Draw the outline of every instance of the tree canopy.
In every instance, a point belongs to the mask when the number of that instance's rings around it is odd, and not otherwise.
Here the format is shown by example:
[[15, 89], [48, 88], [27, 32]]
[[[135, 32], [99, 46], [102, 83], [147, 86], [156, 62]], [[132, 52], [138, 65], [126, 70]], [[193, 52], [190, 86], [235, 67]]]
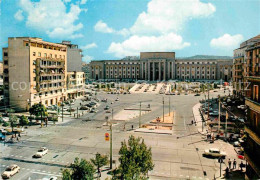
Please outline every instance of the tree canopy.
[[98, 174], [102, 174], [101, 173], [100, 169], [104, 166], [108, 164], [108, 156], [106, 155], [102, 155], [98, 153], [97, 153], [94, 159], [91, 159], [91, 162], [96, 166]]
[[34, 115], [38, 117], [41, 116], [41, 112], [43, 116], [46, 116], [47, 114], [47, 110], [45, 106], [43, 104], [39, 103], [40, 104], [34, 104], [29, 110], [30, 114]]
[[152, 155], [151, 148], [148, 148], [144, 142], [145, 141], [141, 138], [135, 138], [132, 134], [129, 138], [128, 143], [125, 141], [121, 143], [121, 147], [119, 153], [120, 157], [119, 158], [120, 165], [119, 165], [118, 169], [115, 170], [113, 174], [113, 179], [146, 179], [148, 175], [148, 171], [154, 170], [153, 169], [154, 165], [152, 161]]
[[19, 119], [19, 124], [22, 126], [28, 125], [29, 123], [28, 118], [26, 116], [22, 115]]
[[68, 168], [69, 169], [63, 169], [62, 172], [62, 179], [65, 180], [79, 180], [77, 179], [84, 180], [90, 180], [94, 179], [94, 175], [95, 171], [94, 166], [88, 161], [84, 159], [79, 160], [78, 156], [76, 159], [75, 157], [74, 163], [70, 164]]

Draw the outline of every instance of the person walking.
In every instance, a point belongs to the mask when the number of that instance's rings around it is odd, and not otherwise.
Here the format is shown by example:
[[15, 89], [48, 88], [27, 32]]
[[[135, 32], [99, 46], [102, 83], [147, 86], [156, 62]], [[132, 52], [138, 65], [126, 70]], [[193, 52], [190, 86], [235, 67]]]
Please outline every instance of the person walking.
[[229, 157], [228, 164], [230, 170], [231, 168], [231, 161]]
[[240, 166], [241, 171], [243, 171], [243, 167], [244, 167], [243, 161], [241, 161]]
[[235, 159], [234, 158], [233, 165], [233, 169], [236, 169], [236, 165], [237, 163]]

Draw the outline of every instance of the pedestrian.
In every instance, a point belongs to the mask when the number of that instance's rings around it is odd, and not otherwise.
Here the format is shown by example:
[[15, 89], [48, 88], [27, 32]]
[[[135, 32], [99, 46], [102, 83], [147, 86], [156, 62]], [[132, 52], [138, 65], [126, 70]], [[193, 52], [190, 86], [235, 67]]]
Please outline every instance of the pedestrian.
[[132, 129], [133, 131], [134, 127], [132, 124]]
[[193, 120], [191, 120], [191, 124], [193, 124]]
[[243, 161], [241, 161], [240, 166], [241, 171], [243, 171], [243, 167], [244, 167]]
[[228, 161], [229, 169], [231, 169], [231, 162], [230, 157]]
[[237, 163], [235, 159], [234, 158], [233, 165], [233, 169], [236, 169], [236, 165]]
[[227, 178], [229, 178], [229, 170], [228, 166], [225, 170], [226, 179]]

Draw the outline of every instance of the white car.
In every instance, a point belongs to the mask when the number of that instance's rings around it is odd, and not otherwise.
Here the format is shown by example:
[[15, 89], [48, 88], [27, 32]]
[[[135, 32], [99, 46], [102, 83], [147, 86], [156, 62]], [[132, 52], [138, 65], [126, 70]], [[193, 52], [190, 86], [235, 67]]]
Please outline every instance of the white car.
[[34, 157], [39, 158], [43, 157], [44, 155], [48, 153], [48, 149], [45, 147], [41, 147], [34, 156]]
[[2, 174], [2, 178], [5, 179], [7, 179], [19, 172], [20, 168], [18, 165], [12, 164], [14, 165], [11, 165], [5, 169], [5, 170]]
[[226, 153], [222, 151], [218, 150], [220, 149], [214, 148], [209, 148], [211, 149], [206, 149], [203, 154], [203, 156], [219, 157], [221, 157], [225, 158], [226, 157]]
[[119, 98], [118, 98], [114, 101], [119, 101]]

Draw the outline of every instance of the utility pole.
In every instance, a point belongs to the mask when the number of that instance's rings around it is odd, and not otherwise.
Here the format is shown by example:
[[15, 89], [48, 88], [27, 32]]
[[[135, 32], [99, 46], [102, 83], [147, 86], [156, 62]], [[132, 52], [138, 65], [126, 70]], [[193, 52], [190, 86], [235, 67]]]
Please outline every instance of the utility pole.
[[140, 101], [139, 112], [139, 128], [141, 128], [141, 103]]
[[112, 110], [112, 121], [113, 119], [113, 108]]
[[222, 156], [221, 158], [220, 156], [218, 160], [220, 164], [220, 178], [222, 174], [221, 175], [222, 167], [223, 166], [221, 166], [223, 162]]
[[70, 108], [70, 117], [71, 115], [71, 100], [69, 100]]
[[164, 96], [163, 98], [163, 123], [164, 121]]
[[218, 135], [220, 135], [220, 123], [221, 111], [220, 106], [221, 104], [220, 95], [218, 95], [219, 103], [219, 108], [218, 121]]
[[64, 108], [63, 110], [64, 106], [63, 93], [62, 95], [62, 123], [64, 121], [63, 118], [64, 118], [63, 116], [63, 112]]
[[209, 84], [208, 86], [208, 114], [207, 121], [209, 118], [209, 106], [210, 108], [209, 103], [210, 105], [209, 100]]
[[110, 169], [112, 169], [112, 121], [110, 124]]
[[170, 115], [170, 96], [169, 98], [169, 117]]
[[225, 141], [227, 141], [227, 122], [228, 116], [228, 112], [226, 110], [226, 115], [225, 128]]
[[77, 108], [77, 119], [78, 117], [78, 106]]

